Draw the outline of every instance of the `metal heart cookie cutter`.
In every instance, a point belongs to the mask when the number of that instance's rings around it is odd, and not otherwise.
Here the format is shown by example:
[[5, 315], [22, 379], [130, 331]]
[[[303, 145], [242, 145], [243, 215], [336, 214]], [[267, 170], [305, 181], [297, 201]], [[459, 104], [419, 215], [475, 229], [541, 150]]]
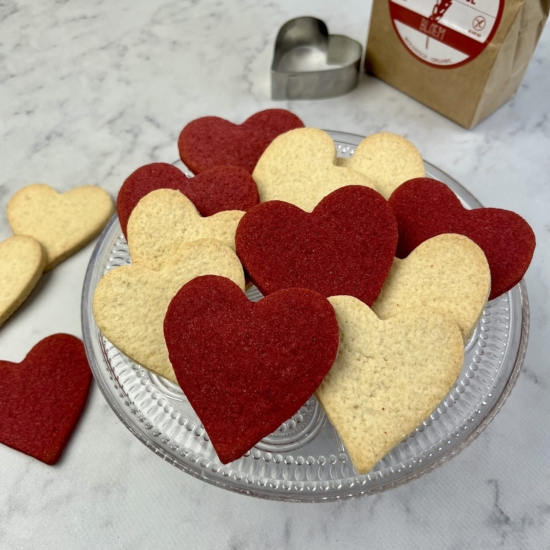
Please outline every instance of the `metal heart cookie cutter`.
[[356, 41], [344, 35], [329, 35], [327, 27], [323, 21], [313, 17], [299, 17], [284, 24], [279, 31], [275, 44], [275, 51], [271, 69], [272, 85], [272, 100], [297, 99], [320, 99], [338, 96], [350, 92], [358, 83], [362, 46]]

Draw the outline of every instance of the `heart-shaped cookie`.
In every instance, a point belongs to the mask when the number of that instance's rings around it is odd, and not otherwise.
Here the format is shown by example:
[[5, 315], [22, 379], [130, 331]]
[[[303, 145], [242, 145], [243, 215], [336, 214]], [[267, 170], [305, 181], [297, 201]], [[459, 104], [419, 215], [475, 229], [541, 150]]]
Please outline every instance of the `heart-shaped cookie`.
[[342, 440], [358, 473], [363, 474], [371, 470], [376, 463], [429, 416], [451, 389], [461, 370], [463, 359], [463, 340], [458, 326], [449, 318], [429, 309], [410, 309], [382, 322], [365, 304], [350, 296], [336, 296], [329, 299], [335, 310], [340, 332], [339, 352], [333, 366], [315, 394]]
[[139, 168], [126, 179], [119, 192], [117, 199], [117, 212], [123, 233], [127, 237], [127, 224], [131, 213], [141, 198], [155, 190], [165, 188], [179, 191], [189, 198], [201, 216], [206, 217], [223, 211], [232, 210], [246, 211], [259, 203], [257, 187], [250, 174], [242, 168], [231, 166], [222, 166], [207, 170], [195, 177], [189, 178], [180, 170], [174, 166], [166, 163], [153, 163]]
[[83, 343], [76, 337], [66, 334], [56, 334], [46, 338], [33, 347], [21, 364], [0, 360], [0, 442], [50, 465], [55, 464], [59, 459], [73, 432], [85, 406], [92, 378]]
[[359, 186], [347, 186], [332, 192], [319, 203], [312, 213], [308, 213], [293, 205], [282, 201], [272, 201], [259, 204], [244, 215], [237, 229], [236, 237], [237, 253], [252, 280], [265, 296], [283, 288], [296, 287], [309, 288], [320, 293], [326, 297], [341, 294], [352, 295], [371, 305], [378, 295], [392, 264], [398, 238], [396, 222], [387, 203], [380, 194], [370, 188]]
[[221, 462], [225, 464], [239, 458], [261, 439], [274, 431], [294, 414], [309, 399], [332, 365], [338, 349], [338, 329], [334, 311], [329, 302], [317, 293], [306, 289], [285, 289], [255, 303], [251, 302], [237, 285], [221, 277], [203, 276], [186, 283], [170, 303], [165, 320], [164, 331], [171, 361], [179, 383], [205, 428]]
[[49, 186], [42, 184], [33, 184], [20, 189], [8, 203], [7, 213], [9, 222], [14, 234], [31, 236], [41, 243], [46, 253], [45, 272], [49, 271], [84, 246], [100, 233], [114, 212], [113, 202], [108, 193], [96, 186], [81, 186], [61, 194]]
[[455, 234], [442, 234], [426, 241], [420, 245], [405, 259], [396, 258], [379, 295], [371, 308], [379, 318], [385, 320], [406, 309], [416, 307], [430, 307], [451, 317], [458, 325], [466, 342], [468, 340], [482, 313], [490, 292], [490, 269], [483, 251], [469, 238]]
[[21, 236], [14, 236], [0, 243], [0, 327], [18, 308], [24, 302], [35, 286], [43, 273], [46, 256], [41, 246], [33, 237]]
[[534, 233], [526, 221], [514, 212], [493, 208], [465, 209], [454, 193], [444, 183], [428, 178], [421, 178], [408, 181], [399, 187], [388, 200], [395, 214], [399, 228], [399, 243], [396, 255], [401, 258], [405, 257], [423, 242], [437, 235], [445, 233], [455, 233], [464, 235], [476, 243], [483, 251], [487, 259], [491, 272], [491, 290], [489, 298], [491, 300], [510, 290], [521, 280], [530, 264], [536, 244]]
[[165, 262], [161, 270], [152, 270], [138, 264], [120, 267], [106, 274], [99, 282], [94, 294], [93, 309], [95, 320], [103, 335], [135, 362], [176, 383], [177, 381], [169, 359], [163, 332], [164, 317], [170, 301], [183, 285], [196, 277], [209, 274], [227, 277], [244, 290], [244, 276], [241, 264], [233, 251], [218, 241], [210, 239], [202, 239], [182, 246], [180, 255], [171, 257]]
[[234, 124], [222, 118], [211, 116], [196, 119], [185, 126], [179, 136], [178, 147], [182, 161], [196, 174], [217, 166], [228, 165], [241, 167], [251, 174], [259, 158], [271, 142], [279, 135], [295, 128], [301, 128], [305, 125], [297, 116], [283, 109], [269, 109], [257, 113], [253, 115], [240, 125]]
[[235, 232], [238, 224], [245, 212], [239, 211], [225, 211], [203, 219], [190, 200], [178, 191], [167, 189], [159, 189], [148, 194], [142, 198], [134, 209], [128, 222], [128, 244], [132, 262], [156, 270], [161, 269], [163, 265], [171, 262], [171, 256], [179, 256], [186, 243], [205, 238], [215, 239], [235, 250]]
[[336, 150], [332, 138], [324, 131], [312, 128], [305, 128], [290, 131], [276, 138], [266, 150], [259, 160], [253, 173], [253, 177], [256, 182], [261, 202], [280, 200], [293, 204], [310, 213], [322, 199], [335, 190], [345, 186], [358, 185], [375, 188], [375, 184], [367, 176], [346, 168], [336, 166]]
[[352, 158], [336, 160], [338, 165], [352, 169], [365, 175], [373, 181], [375, 189], [388, 199], [395, 189], [408, 180], [425, 176], [425, 170], [422, 157], [414, 145], [408, 140], [399, 135], [387, 132], [382, 132], [367, 137], [358, 145]]

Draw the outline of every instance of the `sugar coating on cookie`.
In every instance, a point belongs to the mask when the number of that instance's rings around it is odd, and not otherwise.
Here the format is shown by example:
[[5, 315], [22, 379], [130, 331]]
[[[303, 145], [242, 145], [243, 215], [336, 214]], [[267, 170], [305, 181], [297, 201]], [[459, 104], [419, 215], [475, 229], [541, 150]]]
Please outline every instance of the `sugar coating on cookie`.
[[94, 292], [93, 311], [96, 323], [104, 336], [133, 361], [163, 377], [177, 383], [168, 355], [163, 330], [164, 317], [171, 299], [183, 285], [196, 277], [209, 274], [222, 276], [232, 280], [243, 292], [245, 283], [243, 269], [235, 253], [229, 248], [218, 241], [211, 239], [202, 239], [184, 245], [178, 254], [167, 259], [160, 270], [153, 270], [138, 264], [120, 267], [109, 272], [100, 280]]
[[10, 420], [0, 423], [0, 443], [33, 457], [49, 465], [53, 465], [58, 461], [72, 434], [84, 409], [92, 380], [92, 376], [82, 340], [68, 334], [54, 334], [44, 339], [34, 346], [20, 364], [0, 360], [0, 418]]
[[225, 464], [239, 458], [262, 438], [269, 435], [299, 410], [311, 396], [333, 363], [338, 349], [338, 328], [333, 308], [325, 298], [308, 289], [285, 289], [255, 303], [250, 302], [242, 290], [230, 281], [219, 277], [207, 276], [194, 279], [183, 287], [170, 303], [165, 321], [165, 336], [172, 363], [179, 383], [205, 428], [221, 462]]
[[329, 299], [335, 310], [340, 332], [340, 344], [338, 354], [333, 366], [315, 394], [341, 438], [358, 473], [365, 474], [381, 459], [430, 415], [452, 388], [462, 368], [464, 351], [461, 332], [453, 320], [430, 309], [410, 309], [382, 322], [365, 304], [350, 296], [336, 296]]
[[34, 238], [26, 236], [14, 236], [0, 243], [0, 327], [16, 311], [29, 295], [39, 280], [44, 270], [46, 258], [43, 248]]
[[258, 187], [260, 202], [279, 200], [290, 203], [310, 213], [321, 200], [335, 190], [348, 185], [361, 185], [366, 187], [375, 188], [374, 182], [368, 177], [353, 170], [336, 166], [336, 150], [332, 138], [324, 131], [312, 128], [303, 128], [288, 132], [275, 139], [260, 158], [253, 173], [253, 177]]
[[33, 184], [20, 189], [9, 201], [7, 211], [8, 219], [14, 234], [32, 236], [43, 246], [46, 256], [45, 272], [49, 271], [87, 244], [102, 231], [114, 212], [114, 204], [108, 193], [97, 186], [81, 186], [61, 194], [46, 184]]
[[241, 167], [251, 174], [259, 158], [271, 142], [279, 135], [296, 128], [300, 128], [304, 126], [303, 122], [291, 112], [281, 109], [269, 109], [257, 113], [248, 118], [245, 122], [239, 125], [218, 117], [210, 116], [197, 119], [186, 125], [180, 134], [178, 141], [178, 147], [181, 159], [194, 173], [198, 174], [215, 166], [228, 165]]
[[466, 342], [469, 339], [485, 307], [490, 291], [490, 269], [486, 258], [481, 248], [468, 238], [458, 234], [443, 234], [427, 240], [419, 246], [405, 259], [396, 258], [379, 295], [371, 308], [379, 318], [385, 320], [400, 312], [413, 307], [429, 307], [439, 311], [453, 318], [460, 328]]
[[374, 183], [374, 188], [388, 199], [394, 190], [407, 180], [425, 176], [425, 170], [422, 156], [413, 144], [405, 138], [394, 133], [382, 132], [366, 137], [357, 147], [351, 159], [338, 159], [338, 165], [353, 169], [370, 178]]
[[237, 225], [245, 212], [240, 211], [225, 211], [203, 218], [188, 198], [178, 191], [167, 189], [160, 189], [150, 193], [141, 199], [131, 214], [128, 224], [128, 244], [132, 262], [153, 269], [161, 269], [166, 262], [170, 263], [172, 257], [179, 254], [186, 243], [205, 238], [217, 240], [235, 250], [234, 238]]
[[203, 218], [223, 211], [232, 210], [246, 211], [256, 205], [259, 201], [256, 185], [250, 174], [242, 168], [231, 166], [222, 166], [207, 170], [195, 177], [189, 178], [180, 170], [174, 166], [166, 163], [152, 163], [139, 168], [126, 179], [119, 192], [117, 199], [117, 212], [123, 234], [127, 236], [127, 224], [131, 213], [141, 198], [155, 190], [163, 188], [179, 191], [188, 197]]
[[487, 259], [491, 273], [491, 289], [489, 301], [510, 290], [522, 279], [530, 264], [536, 244], [534, 232], [526, 221], [516, 213], [501, 209], [491, 208], [465, 209], [456, 195], [444, 183], [428, 178], [418, 178], [406, 182], [395, 191], [389, 199], [389, 203], [395, 214], [399, 227], [399, 243], [396, 255], [401, 258], [405, 257], [424, 241], [440, 234], [453, 233], [464, 235], [476, 243], [483, 251]]
[[238, 226], [236, 236], [237, 253], [250, 277], [265, 296], [283, 288], [295, 287], [308, 288], [320, 293], [326, 297], [341, 294], [353, 295], [371, 305], [378, 295], [393, 262], [398, 236], [396, 223], [387, 202], [375, 190], [360, 186], [346, 186], [331, 193], [320, 202], [311, 214], [293, 205], [282, 201], [272, 201], [260, 204], [245, 214]]

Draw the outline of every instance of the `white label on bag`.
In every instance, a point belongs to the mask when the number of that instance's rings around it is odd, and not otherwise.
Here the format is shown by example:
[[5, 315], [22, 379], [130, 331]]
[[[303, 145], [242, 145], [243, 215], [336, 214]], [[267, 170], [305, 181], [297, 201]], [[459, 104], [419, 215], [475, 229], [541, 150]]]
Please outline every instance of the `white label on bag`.
[[426, 64], [441, 68], [450, 68], [459, 66], [471, 61], [481, 53], [492, 39], [498, 27], [504, 6], [504, 0], [389, 0], [390, 14], [395, 29], [401, 41], [412, 54]]

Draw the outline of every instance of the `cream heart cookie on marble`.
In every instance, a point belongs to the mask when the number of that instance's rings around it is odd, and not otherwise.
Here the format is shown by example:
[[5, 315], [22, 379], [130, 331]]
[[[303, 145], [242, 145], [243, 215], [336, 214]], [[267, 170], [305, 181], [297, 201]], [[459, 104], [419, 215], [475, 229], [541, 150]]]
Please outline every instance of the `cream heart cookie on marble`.
[[107, 192], [97, 186], [81, 186], [60, 194], [50, 186], [43, 184], [33, 184], [20, 189], [9, 201], [7, 211], [9, 223], [15, 235], [24, 235], [33, 237], [43, 246], [46, 256], [45, 272], [49, 271], [80, 249], [100, 233], [114, 212], [114, 204]]
[[241, 211], [225, 211], [203, 218], [189, 199], [178, 191], [169, 189], [159, 189], [148, 194], [142, 198], [132, 212], [127, 227], [128, 245], [132, 262], [152, 269], [160, 269], [166, 264], [171, 262], [171, 257], [180, 254], [187, 243], [201, 239], [216, 239], [235, 251], [235, 233], [238, 224], [245, 212]]
[[460, 328], [466, 342], [469, 338], [482, 314], [490, 292], [491, 274], [487, 260], [481, 248], [467, 237], [456, 234], [442, 234], [423, 242], [405, 259], [395, 258], [388, 276], [372, 309], [380, 319], [387, 319], [408, 308], [417, 307], [430, 307], [452, 317]]
[[230, 279], [244, 291], [244, 275], [242, 267], [235, 253], [229, 248], [218, 241], [211, 239], [203, 239], [182, 245], [180, 255], [173, 255], [167, 258], [161, 270], [153, 270], [138, 264], [116, 268], [105, 275], [99, 282], [94, 294], [93, 310], [96, 323], [104, 336], [126, 355], [139, 364], [177, 384], [177, 382], [169, 357], [164, 337], [163, 326], [165, 316], [169, 303], [184, 284], [199, 276], [206, 275], [218, 275]]
[[374, 188], [388, 200], [394, 190], [407, 180], [425, 176], [425, 170], [422, 157], [414, 145], [408, 140], [399, 135], [387, 132], [382, 132], [366, 137], [357, 147], [353, 156], [348, 159], [337, 159], [337, 165], [346, 167], [361, 173], [371, 179], [374, 183]]
[[339, 351], [334, 364], [315, 394], [341, 438], [358, 473], [363, 474], [371, 470], [373, 466], [428, 417], [453, 387], [462, 367], [464, 353], [462, 335], [456, 323], [450, 318], [428, 309], [409, 309], [385, 321], [380, 320], [364, 303], [350, 296], [337, 296], [328, 298], [336, 313], [340, 335]]
[[316, 205], [326, 196], [337, 189], [350, 185], [361, 185], [375, 189], [374, 182], [366, 176], [350, 169], [336, 166], [336, 149], [332, 138], [324, 131], [312, 128], [300, 128], [285, 133], [277, 137], [268, 147], [260, 158], [252, 174], [258, 188], [260, 202], [279, 200], [293, 204], [308, 212], [312, 212]]
[[13, 236], [0, 243], [0, 327], [14, 313], [30, 294], [40, 278], [44, 269], [46, 258], [43, 248], [34, 238], [26, 236]]

